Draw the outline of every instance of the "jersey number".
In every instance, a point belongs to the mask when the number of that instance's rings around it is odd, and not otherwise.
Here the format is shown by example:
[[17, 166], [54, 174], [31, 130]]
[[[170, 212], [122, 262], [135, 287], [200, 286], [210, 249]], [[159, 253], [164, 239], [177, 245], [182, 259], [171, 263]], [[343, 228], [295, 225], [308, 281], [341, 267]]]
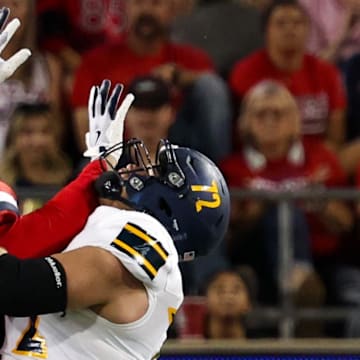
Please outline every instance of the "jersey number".
[[30, 357], [46, 359], [48, 358], [48, 351], [45, 339], [39, 334], [38, 330], [40, 318], [38, 316], [34, 316], [29, 318], [29, 322], [28, 326], [24, 331], [17, 343], [16, 348], [12, 351], [14, 354], [23, 355]]

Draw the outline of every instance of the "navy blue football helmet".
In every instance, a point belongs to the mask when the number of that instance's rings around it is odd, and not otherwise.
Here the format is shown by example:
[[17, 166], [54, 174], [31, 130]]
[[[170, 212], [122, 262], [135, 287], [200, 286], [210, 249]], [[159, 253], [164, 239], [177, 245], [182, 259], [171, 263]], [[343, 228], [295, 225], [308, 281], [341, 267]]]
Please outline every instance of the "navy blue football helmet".
[[[155, 164], [151, 162], [148, 151], [142, 141], [133, 139], [123, 144], [119, 144], [103, 153], [105, 159], [117, 146], [122, 146], [124, 151], [116, 171], [106, 172], [104, 178], [99, 180], [97, 187], [100, 196], [122, 201], [137, 210], [143, 211], [153, 216], [160, 221], [170, 234], [176, 246], [180, 259], [184, 261], [191, 260], [198, 256], [205, 255], [215, 247], [223, 238], [228, 226], [230, 210], [230, 199], [227, 185], [220, 171], [212, 161], [199, 152], [189, 148], [176, 146], [165, 140], [160, 141], [158, 148]], [[122, 187], [126, 186], [127, 198], [121, 197]], [[133, 164], [130, 170], [125, 168], [125, 164]]]

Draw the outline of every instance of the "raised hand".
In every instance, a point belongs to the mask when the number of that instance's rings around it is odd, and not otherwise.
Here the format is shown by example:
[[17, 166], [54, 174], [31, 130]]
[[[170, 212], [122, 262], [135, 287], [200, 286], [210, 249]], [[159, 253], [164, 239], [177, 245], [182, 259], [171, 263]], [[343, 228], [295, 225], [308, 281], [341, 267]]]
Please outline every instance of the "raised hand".
[[[6, 60], [0, 57], [0, 83], [4, 81], [12, 75], [17, 69], [21, 65], [28, 59], [31, 54], [31, 50], [25, 48], [18, 51], [8, 59]], [[2, 29], [0, 35], [0, 54], [4, 49], [9, 42], [16, 31], [20, 25], [20, 20], [16, 18], [9, 22], [3, 30], [3, 27], [6, 21], [10, 12], [8, 8], [4, 7], [0, 9], [0, 29]]]
[[[132, 94], [127, 95], [119, 107], [118, 105], [123, 89], [123, 85], [116, 84], [109, 98], [109, 94], [111, 84], [110, 80], [103, 80], [101, 86], [93, 86], [91, 89], [88, 104], [89, 128], [89, 132], [86, 133], [85, 138], [87, 149], [84, 153], [84, 157], [90, 157], [92, 160], [97, 158], [107, 149], [123, 141], [123, 134], [125, 117], [134, 99]], [[117, 161], [120, 157], [123, 149], [120, 147], [111, 154]]]

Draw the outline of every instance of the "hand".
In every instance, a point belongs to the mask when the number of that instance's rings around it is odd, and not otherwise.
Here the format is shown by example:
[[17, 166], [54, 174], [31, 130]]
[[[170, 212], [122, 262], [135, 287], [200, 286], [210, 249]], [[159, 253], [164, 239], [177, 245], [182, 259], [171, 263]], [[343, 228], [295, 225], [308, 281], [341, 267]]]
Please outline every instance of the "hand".
[[[21, 65], [26, 61], [31, 54], [31, 50], [25, 48], [18, 51], [8, 59], [6, 60], [0, 57], [0, 83], [4, 81], [12, 75], [17, 69]], [[0, 34], [0, 54], [9, 42], [21, 23], [20, 23], [19, 19], [15, 18], [7, 24], [5, 28]], [[0, 29], [2, 29], [4, 24], [6, 21], [10, 12], [8, 8], [2, 8], [0, 11]]]
[[[123, 90], [123, 85], [116, 84], [109, 99], [108, 97], [111, 84], [110, 80], [104, 80], [100, 87], [94, 85], [91, 89], [88, 104], [89, 128], [89, 132], [86, 133], [85, 138], [87, 149], [84, 153], [84, 157], [90, 157], [92, 160], [98, 158], [106, 149], [122, 142], [123, 138], [124, 121], [129, 108], [134, 100], [133, 94], [128, 94], [118, 109], [117, 108], [118, 103]], [[122, 153], [122, 146], [111, 153], [115, 160], [118, 161]]]

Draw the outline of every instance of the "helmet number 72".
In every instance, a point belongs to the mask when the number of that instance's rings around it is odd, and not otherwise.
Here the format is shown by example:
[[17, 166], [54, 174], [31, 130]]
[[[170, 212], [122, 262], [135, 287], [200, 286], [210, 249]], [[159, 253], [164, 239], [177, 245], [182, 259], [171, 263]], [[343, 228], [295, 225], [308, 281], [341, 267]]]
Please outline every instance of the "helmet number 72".
[[198, 199], [195, 204], [197, 212], [201, 212], [203, 208], [203, 207], [210, 208], [216, 208], [220, 206], [221, 204], [221, 200], [216, 182], [213, 180], [211, 184], [211, 186], [205, 185], [192, 185], [190, 189], [194, 192], [202, 192], [211, 193], [212, 195], [212, 200], [204, 200]]

